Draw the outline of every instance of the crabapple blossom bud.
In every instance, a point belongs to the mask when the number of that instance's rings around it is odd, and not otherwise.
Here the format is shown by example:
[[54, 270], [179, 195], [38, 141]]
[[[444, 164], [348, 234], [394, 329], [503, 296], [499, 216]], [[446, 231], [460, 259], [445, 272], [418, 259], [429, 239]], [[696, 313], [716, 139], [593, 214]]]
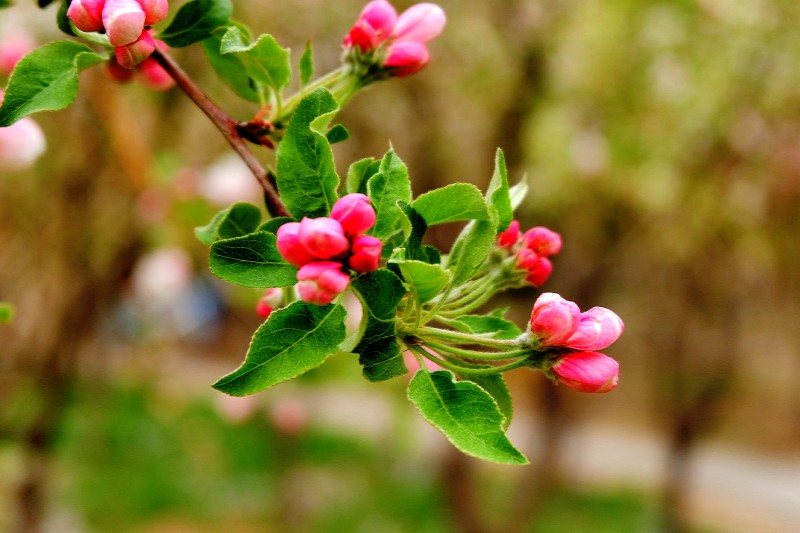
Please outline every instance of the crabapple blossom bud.
[[306, 302], [318, 305], [328, 305], [338, 295], [347, 289], [349, 282], [349, 276], [343, 272], [341, 263], [335, 262], [323, 261], [309, 263], [300, 268], [297, 274], [297, 289], [302, 300]]
[[601, 353], [585, 351], [565, 354], [557, 360], [551, 369], [561, 383], [580, 392], [597, 393], [605, 393], [615, 388], [618, 382], [619, 366], [618, 362], [612, 358]]
[[163, 20], [167, 17], [169, 8], [168, 4], [168, 0], [137, 0], [141, 6], [145, 14], [145, 19], [144, 23], [147, 25], [153, 25]]
[[545, 257], [541, 257], [531, 250], [524, 248], [517, 252], [516, 258], [518, 269], [527, 271], [526, 281], [535, 286], [541, 286], [547, 279], [551, 273], [553, 268], [552, 263]]
[[405, 11], [398, 17], [392, 33], [392, 38], [396, 41], [411, 41], [424, 44], [431, 40], [440, 34], [443, 29], [446, 22], [446, 15], [440, 6], [432, 3], [420, 3], [412, 6]]
[[379, 265], [382, 249], [382, 245], [381, 240], [373, 236], [361, 235], [354, 238], [351, 248], [351, 254], [348, 260], [350, 267], [358, 272], [371, 272], [377, 270]]
[[594, 307], [587, 311], [581, 313], [579, 322], [575, 331], [566, 342], [566, 346], [578, 350], [584, 350], [588, 351], [601, 350], [611, 345], [620, 337], [624, 329], [624, 325], [620, 317], [610, 310], [602, 307]]
[[133, 70], [122, 67], [117, 61], [115, 57], [111, 57], [106, 65], [106, 71], [109, 77], [115, 81], [122, 83], [126, 83], [130, 81], [134, 74]]
[[415, 41], [403, 41], [392, 43], [389, 47], [387, 56], [383, 64], [384, 67], [389, 69], [392, 75], [398, 77], [405, 77], [416, 73], [426, 66], [430, 60], [430, 56], [427, 48], [425, 45]]
[[376, 48], [379, 42], [378, 36], [374, 29], [367, 23], [360, 21], [355, 25], [346, 36], [344, 40], [343, 45], [347, 48], [357, 47], [362, 52], [366, 53]]
[[96, 32], [103, 29], [103, 21], [102, 14], [106, 0], [72, 0], [67, 11], [67, 16], [80, 31], [87, 32]]
[[123, 46], [117, 46], [115, 49], [115, 57], [118, 64], [124, 68], [132, 69], [149, 57], [155, 49], [155, 42], [149, 30], [144, 30], [138, 39], [131, 43]]
[[366, 195], [359, 193], [352, 193], [344, 196], [335, 202], [332, 208], [330, 217], [340, 223], [346, 235], [351, 236], [360, 235], [369, 229], [375, 224], [376, 218], [376, 214], [374, 209], [371, 205], [370, 200]]
[[276, 245], [280, 254], [286, 261], [295, 266], [301, 267], [315, 259], [313, 255], [307, 251], [300, 242], [298, 236], [300, 228], [300, 223], [295, 222], [292, 222], [281, 225], [277, 231], [277, 241]]
[[507, 229], [499, 234], [498, 233], [497, 242], [498, 246], [511, 250], [520, 238], [520, 225], [517, 220], [513, 220]]
[[148, 57], [138, 65], [138, 77], [142, 83], [155, 90], [166, 90], [175, 86], [175, 81], [159, 63], [152, 57]]
[[329, 259], [341, 255], [349, 249], [349, 242], [339, 221], [327, 217], [311, 218], [305, 217], [301, 220], [298, 235], [299, 243], [314, 257], [320, 259]]
[[534, 304], [530, 322], [530, 331], [537, 336], [542, 346], [562, 346], [573, 335], [579, 323], [581, 314], [578, 306], [573, 302], [567, 300], [555, 293], [548, 292], [540, 295]]
[[524, 246], [534, 251], [540, 256], [545, 257], [556, 254], [561, 250], [562, 245], [562, 241], [559, 234], [545, 227], [539, 226], [526, 231], [522, 237]]
[[386, 0], [373, 0], [366, 5], [359, 16], [359, 23], [366, 23], [372, 28], [381, 40], [388, 38], [394, 28], [397, 21], [397, 13], [394, 7]]
[[132, 43], [141, 37], [145, 24], [145, 13], [140, 4], [135, 0], [106, 0], [105, 4], [102, 11], [102, 21], [111, 45], [117, 47], [126, 45]]
[[258, 315], [263, 318], [268, 318], [271, 313], [280, 306], [283, 300], [283, 290], [279, 288], [268, 288], [257, 303], [256, 310]]
[[11, 72], [18, 61], [36, 47], [36, 43], [27, 33], [17, 32], [12, 32], [0, 37], [0, 74], [7, 74]]

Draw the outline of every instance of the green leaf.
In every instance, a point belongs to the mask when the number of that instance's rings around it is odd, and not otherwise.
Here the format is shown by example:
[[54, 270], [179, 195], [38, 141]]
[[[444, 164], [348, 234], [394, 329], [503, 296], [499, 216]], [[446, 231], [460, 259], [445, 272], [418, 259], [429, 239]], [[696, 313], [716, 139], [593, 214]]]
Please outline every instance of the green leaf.
[[473, 220], [486, 220], [490, 217], [487, 206], [480, 191], [473, 185], [465, 183], [454, 183], [441, 188], [430, 191], [417, 197], [411, 205], [425, 220], [428, 225], [432, 225], [450, 222]]
[[15, 309], [13, 305], [9, 303], [5, 302], [0, 302], [0, 325], [8, 324], [12, 321], [15, 314]]
[[345, 188], [347, 193], [358, 193], [367, 194], [367, 181], [380, 170], [381, 161], [373, 158], [365, 158], [354, 163], [349, 167], [346, 180]]
[[76, 96], [78, 87], [78, 73], [89, 66], [106, 60], [106, 58], [94, 53], [88, 46], [70, 41], [56, 41], [32, 51], [18, 62], [8, 83], [4, 100], [0, 109], [0, 126], [8, 126], [33, 112], [59, 110], [70, 105]]
[[327, 132], [326, 137], [330, 144], [335, 144], [347, 140], [350, 136], [350, 134], [346, 127], [340, 124], [335, 125]]
[[352, 287], [362, 303], [363, 313], [360, 340], [352, 351], [359, 354], [359, 363], [363, 366], [363, 376], [370, 381], [382, 381], [408, 373], [402, 358], [402, 350], [396, 338], [396, 315], [397, 307], [407, 291], [401, 280], [387, 269], [380, 269], [371, 273], [359, 276], [353, 280]]
[[281, 47], [271, 35], [261, 35], [254, 44], [249, 42], [249, 37], [237, 26], [230, 26], [222, 37], [220, 51], [221, 55], [234, 54], [241, 60], [249, 76], [257, 82], [271, 87], [277, 92], [289, 83], [291, 76], [291, 67], [289, 57], [289, 50]]
[[75, 36], [75, 29], [67, 15], [67, 11], [71, 0], [61, 0], [56, 16], [56, 23], [58, 28], [63, 32], [71, 36]]
[[243, 236], [256, 231], [261, 220], [262, 215], [261, 211], [257, 206], [243, 202], [233, 204], [228, 208], [217, 213], [208, 225], [195, 228], [195, 235], [202, 243], [209, 245], [218, 240]]
[[509, 192], [512, 209], [515, 210], [519, 207], [526, 196], [528, 192], [527, 178], [523, 177], [517, 184], [510, 188]]
[[497, 316], [490, 315], [486, 316], [480, 315], [466, 315], [455, 319], [455, 326], [465, 332], [478, 334], [493, 333], [492, 337], [497, 339], [508, 340], [514, 339], [520, 336], [522, 332], [517, 325], [512, 322]]
[[296, 301], [287, 307], [274, 311], [266, 321], [255, 332], [245, 360], [240, 368], [219, 380], [213, 387], [222, 392], [236, 396], [252, 394], [293, 378], [321, 365], [329, 357], [338, 351], [338, 346], [345, 338], [345, 309], [340, 305], [318, 306], [300, 301]]
[[6, 8], [11, 6], [13, 4], [9, 1], [11, 0], [0, 0], [0, 9]]
[[495, 242], [497, 225], [495, 220], [487, 221], [471, 221], [462, 231], [454, 244], [447, 260], [447, 268], [452, 272], [454, 285], [459, 285], [469, 279], [481, 265], [489, 255]]
[[328, 215], [337, 198], [339, 179], [335, 169], [332, 151], [324, 132], [329, 121], [339, 108], [333, 96], [325, 88], [319, 88], [303, 98], [297, 108], [277, 152], [277, 184], [283, 200], [289, 210], [298, 220], [305, 216], [313, 218]]
[[403, 227], [403, 233], [405, 237], [402, 247], [404, 251], [401, 259], [428, 261], [429, 257], [428, 252], [423, 244], [423, 240], [427, 229], [427, 224], [423, 218], [415, 209], [404, 202], [397, 202], [403, 215], [400, 220]]
[[277, 230], [283, 225], [289, 222], [294, 222], [295, 220], [290, 217], [277, 217], [267, 221], [261, 225], [258, 229], [258, 231], [265, 231], [271, 233], [277, 233]]
[[407, 168], [394, 151], [390, 150], [385, 155], [380, 165], [379, 172], [370, 178], [367, 185], [367, 191], [377, 215], [376, 224], [368, 233], [384, 241], [397, 230], [400, 220], [404, 216], [398, 202], [410, 203], [412, 194]]
[[449, 282], [452, 276], [448, 271], [444, 270], [441, 266], [416, 260], [406, 260], [399, 257], [392, 257], [389, 263], [398, 265], [404, 279], [409, 286], [412, 293], [420, 303], [425, 303], [438, 295]]
[[411, 380], [408, 390], [408, 398], [417, 408], [426, 420], [439, 430], [462, 452], [489, 461], [507, 464], [528, 464], [528, 459], [514, 447], [507, 438], [503, 430], [505, 419], [493, 397], [481, 387], [470, 381], [456, 382], [451, 371], [438, 371], [431, 373], [420, 369]]
[[300, 79], [301, 85], [304, 86], [310, 82], [314, 75], [313, 52], [311, 41], [307, 41], [306, 45], [299, 61]]
[[231, 0], [192, 0], [181, 7], [168, 27], [157, 37], [172, 47], [183, 47], [203, 40], [211, 36], [215, 29], [226, 24], [231, 16], [233, 8]]
[[[260, 96], [241, 59], [235, 54], [220, 54], [222, 38], [228, 27], [215, 29], [210, 36], [201, 42], [210, 64], [219, 77], [229, 86], [237, 96], [254, 103], [260, 103]], [[243, 26], [238, 25], [241, 31], [247, 31]]]
[[246, 287], [257, 288], [282, 287], [292, 285], [296, 282], [297, 268], [285, 262], [276, 247], [276, 235], [265, 232], [257, 232], [239, 237], [217, 241], [212, 244], [210, 254], [210, 269], [213, 274], [229, 282]]
[[484, 375], [479, 375], [471, 374], [467, 376], [459, 375], [459, 381], [471, 381], [479, 386], [492, 396], [500, 411], [505, 418], [501, 426], [504, 431], [508, 429], [513, 417], [513, 404], [511, 395], [504, 378], [502, 374]]
[[502, 150], [498, 149], [496, 153], [494, 172], [488, 187], [486, 195], [487, 201], [496, 211], [498, 218], [498, 226], [497, 231], [501, 232], [506, 230], [513, 218], [513, 211], [510, 194], [506, 164], [504, 154]]

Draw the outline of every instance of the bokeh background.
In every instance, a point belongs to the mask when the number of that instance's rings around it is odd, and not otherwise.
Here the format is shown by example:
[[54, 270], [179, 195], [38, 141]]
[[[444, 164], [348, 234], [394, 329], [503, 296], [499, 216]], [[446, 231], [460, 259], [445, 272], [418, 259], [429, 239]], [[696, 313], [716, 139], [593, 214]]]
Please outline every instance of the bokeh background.
[[[382, 155], [391, 145], [409, 166], [417, 193], [458, 180], [486, 186], [497, 146], [504, 148], [513, 182], [527, 174], [532, 191], [518, 214], [523, 226], [546, 225], [561, 233], [566, 244], [544, 289], [559, 293], [586, 308], [602, 304], [623, 316], [627, 332], [608, 352], [622, 363], [621, 385], [608, 395], [583, 395], [521, 370], [509, 376], [517, 411], [509, 435], [533, 461], [526, 467], [495, 466], [462, 456], [424, 423], [405, 398], [403, 379], [373, 385], [362, 380], [357, 362], [342, 356], [297, 380], [245, 399], [231, 399], [214, 392], [208, 385], [240, 364], [258, 320], [253, 309], [259, 294], [222, 283], [207, 272], [207, 249], [193, 238], [193, 230], [233, 200], [259, 201], [257, 189], [216, 131], [179, 91], [154, 92], [139, 84], [117, 85], [98, 67], [82, 73], [80, 95], [69, 110], [35, 116], [47, 135], [48, 151], [30, 171], [0, 173], [0, 299], [17, 307], [14, 322], [0, 327], [0, 530], [27, 532], [635, 532], [783, 532], [800, 530], [800, 244], [800, 5], [794, 0], [442, 0], [450, 20], [444, 34], [432, 44], [433, 63], [415, 77], [378, 84], [357, 97], [339, 117], [353, 138], [334, 147], [341, 173], [356, 159]], [[320, 74], [338, 66], [341, 40], [363, 5], [357, 0], [237, 0], [234, 17], [299, 53], [311, 38]], [[231, 114], [247, 120], [258, 110], [236, 99], [213, 75], [198, 45], [173, 52], [198, 83]], [[41, 43], [60, 37], [52, 22], [56, 13], [21, 1], [0, 13], [0, 35], [23, 27]], [[520, 326], [527, 321], [536, 294], [532, 289], [500, 297]], [[446, 227], [429, 237], [446, 250], [459, 227]], [[266, 164], [275, 154], [255, 149]]]

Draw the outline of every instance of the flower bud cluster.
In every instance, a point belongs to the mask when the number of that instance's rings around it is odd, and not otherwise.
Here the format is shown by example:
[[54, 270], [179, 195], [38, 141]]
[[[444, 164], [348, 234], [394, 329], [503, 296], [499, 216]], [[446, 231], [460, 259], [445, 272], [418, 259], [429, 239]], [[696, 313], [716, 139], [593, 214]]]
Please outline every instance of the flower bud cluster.
[[256, 313], [262, 318], [267, 319], [273, 311], [279, 308], [283, 302], [284, 296], [284, 291], [280, 288], [268, 288], [258, 301], [256, 305]]
[[[24, 170], [32, 165], [46, 149], [46, 140], [43, 132], [38, 124], [28, 116], [9, 126], [0, 128], [0, 171], [11, 171]], [[0, 89], [0, 105], [4, 97], [4, 91]]]
[[616, 387], [618, 380], [619, 364], [614, 359], [596, 351], [607, 348], [620, 337], [624, 328], [622, 320], [611, 310], [600, 307], [594, 307], [582, 313], [576, 303], [567, 300], [554, 293], [542, 293], [534, 304], [529, 327], [530, 332], [534, 335], [540, 348], [554, 348], [557, 355], [549, 370], [559, 381], [567, 386], [582, 392], [607, 392]]
[[446, 16], [441, 7], [432, 3], [420, 3], [412, 6], [398, 16], [394, 7], [386, 0], [373, 0], [366, 5], [355, 24], [344, 39], [344, 45], [348, 59], [362, 62], [378, 64], [390, 75], [401, 77], [412, 75], [426, 66], [430, 60], [427, 43], [440, 34], [446, 22]]
[[556, 254], [561, 250], [562, 242], [559, 234], [543, 226], [538, 226], [521, 233], [519, 221], [513, 220], [506, 231], [499, 233], [497, 240], [497, 246], [507, 254], [512, 254], [515, 259], [514, 265], [516, 270], [524, 273], [526, 282], [538, 287], [547, 280], [553, 269], [553, 265], [549, 257]]
[[358, 192], [341, 197], [333, 206], [330, 217], [303, 218], [301, 222], [292, 222], [282, 225], [277, 232], [277, 248], [285, 260], [299, 268], [297, 289], [301, 300], [319, 305], [327, 305], [339, 294], [348, 288], [350, 277], [348, 269], [357, 272], [370, 272], [378, 269], [382, 248], [381, 241], [375, 237], [363, 234], [375, 224], [376, 214], [367, 196]]
[[78, 29], [84, 32], [103, 32], [108, 36], [110, 44], [115, 48], [116, 62], [124, 68], [131, 69], [141, 63], [154, 52], [156, 44], [148, 27], [165, 19], [168, 13], [168, 0], [72, 0], [66, 14]]
[[[108, 60], [107, 67], [107, 74], [114, 80], [121, 83], [126, 83], [135, 77], [143, 84], [152, 89], [161, 91], [169, 89], [175, 85], [175, 81], [159, 63], [151, 56], [147, 57], [142, 61], [131, 68], [122, 66], [116, 54]], [[155, 44], [165, 50], [168, 48], [165, 43], [157, 39], [154, 39]], [[147, 30], [149, 33], [153, 30]]]

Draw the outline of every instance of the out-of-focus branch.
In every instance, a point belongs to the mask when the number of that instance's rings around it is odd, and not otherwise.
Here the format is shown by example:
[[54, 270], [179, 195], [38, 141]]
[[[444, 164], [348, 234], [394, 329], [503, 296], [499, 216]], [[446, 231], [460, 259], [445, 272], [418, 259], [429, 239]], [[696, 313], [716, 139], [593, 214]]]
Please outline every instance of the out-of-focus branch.
[[234, 150], [242, 159], [258, 181], [264, 191], [265, 202], [268, 210], [273, 216], [292, 216], [283, 203], [276, 189], [271, 182], [266, 171], [247, 146], [244, 139], [240, 136], [237, 129], [238, 123], [209, 98], [163, 48], [157, 47], [152, 57], [164, 68], [175, 81], [178, 87], [197, 105], [216, 127]]

